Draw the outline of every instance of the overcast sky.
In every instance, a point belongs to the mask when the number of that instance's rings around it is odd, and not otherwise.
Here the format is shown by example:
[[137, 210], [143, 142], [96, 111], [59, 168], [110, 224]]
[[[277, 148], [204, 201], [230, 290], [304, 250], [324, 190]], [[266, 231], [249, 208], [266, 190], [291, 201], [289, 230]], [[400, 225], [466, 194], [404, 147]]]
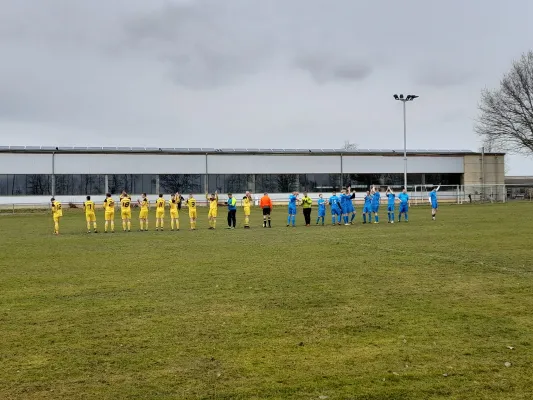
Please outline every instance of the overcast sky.
[[[473, 132], [481, 88], [496, 87], [513, 60], [533, 46], [533, 0], [450, 0], [443, 2], [423, 0], [261, 0], [108, 0], [0, 0], [0, 128], [2, 145], [201, 147], [339, 148], [347, 139], [362, 148], [403, 148], [402, 106], [393, 100], [392, 93], [414, 93], [421, 97], [408, 105], [408, 149], [479, 149], [480, 140]], [[533, 160], [510, 157], [509, 174], [533, 174]]]

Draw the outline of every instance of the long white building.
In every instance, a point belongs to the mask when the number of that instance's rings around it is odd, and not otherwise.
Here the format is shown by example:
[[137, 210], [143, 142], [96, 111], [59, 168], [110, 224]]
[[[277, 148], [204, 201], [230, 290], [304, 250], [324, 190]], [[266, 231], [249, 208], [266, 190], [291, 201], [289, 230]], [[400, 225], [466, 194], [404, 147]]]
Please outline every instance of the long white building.
[[[326, 192], [349, 184], [353, 187], [363, 188], [373, 184], [403, 186], [403, 150], [272, 149], [153, 148], [39, 147], [0, 147], [0, 200], [14, 203], [14, 197], [59, 196], [80, 197], [88, 194], [100, 196], [107, 192], [118, 194], [123, 190], [137, 194], [144, 192], [151, 194], [180, 192], [185, 193], [226, 192], [241, 193], [247, 190], [257, 193], [268, 192], [273, 194], [293, 191]], [[504, 184], [504, 153], [483, 154], [464, 150], [435, 151], [429, 150], [410, 150], [408, 154], [408, 185], [441, 183], [447, 185]]]

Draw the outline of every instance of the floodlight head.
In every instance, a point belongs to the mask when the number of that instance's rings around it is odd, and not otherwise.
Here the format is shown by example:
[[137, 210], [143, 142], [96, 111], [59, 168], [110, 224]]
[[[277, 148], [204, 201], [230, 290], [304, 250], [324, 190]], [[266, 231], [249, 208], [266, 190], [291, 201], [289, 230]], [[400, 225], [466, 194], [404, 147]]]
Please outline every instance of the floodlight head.
[[418, 95], [410, 95], [412, 100], [413, 100], [419, 97]]
[[399, 100], [399, 98], [397, 94], [394, 94], [393, 96], [395, 100]]
[[407, 95], [406, 98], [407, 101], [410, 101], [411, 99], [411, 95]]
[[400, 94], [400, 99], [404, 99], [404, 95], [402, 94]]

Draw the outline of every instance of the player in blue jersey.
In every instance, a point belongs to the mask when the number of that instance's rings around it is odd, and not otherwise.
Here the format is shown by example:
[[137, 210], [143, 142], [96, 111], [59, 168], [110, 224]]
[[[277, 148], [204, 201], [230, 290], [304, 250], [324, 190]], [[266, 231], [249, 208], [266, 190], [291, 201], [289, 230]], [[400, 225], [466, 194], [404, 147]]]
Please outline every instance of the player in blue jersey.
[[404, 214], [405, 222], [408, 222], [409, 197], [409, 196], [405, 187], [404, 187], [402, 191], [398, 196], [399, 202], [400, 200], [399, 211], [399, 217], [398, 222], [401, 222], [401, 218], [402, 214]]
[[288, 210], [287, 227], [288, 227], [292, 224], [293, 227], [295, 227], [295, 222], [297, 210], [296, 211], [298, 200], [298, 192], [294, 191], [289, 197]]
[[380, 203], [381, 199], [380, 188], [376, 188], [375, 185], [372, 190], [372, 211], [374, 215], [374, 223], [377, 224], [379, 223], [379, 215], [378, 217]]
[[429, 193], [429, 201], [431, 205], [432, 211], [432, 220], [435, 220], [438, 209], [437, 193], [440, 188], [440, 184], [437, 188], [433, 187], [433, 188]]
[[332, 223], [334, 226], [337, 222], [339, 226], [340, 224], [341, 216], [341, 212], [339, 199], [335, 192], [333, 192], [331, 197], [328, 200], [328, 204], [330, 205], [330, 209], [332, 217]]
[[348, 220], [348, 212], [349, 207], [348, 203], [351, 202], [350, 197], [351, 196], [347, 194], [347, 191], [343, 189], [341, 192], [340, 199], [340, 204], [343, 222], [344, 222], [344, 225], [349, 225]]
[[356, 216], [356, 210], [352, 200], [354, 200], [356, 195], [354, 190], [353, 194], [350, 187], [349, 186], [347, 192], [349, 196], [348, 205], [348, 215], [350, 219], [350, 224], [353, 224]]
[[363, 223], [366, 224], [367, 222], [367, 216], [368, 218], [368, 222], [371, 223], [372, 202], [372, 195], [371, 193], [368, 189], [364, 198], [364, 203], [362, 215], [363, 217]]
[[321, 224], [324, 225], [324, 221], [326, 213], [326, 202], [323, 198], [322, 192], [321, 194], [320, 192], [319, 197], [317, 204], [318, 208], [318, 214], [316, 222], [317, 226], [318, 225], [321, 219]]
[[396, 196], [395, 194], [389, 186], [386, 191], [387, 202], [388, 222], [389, 223], [394, 223], [394, 221], [395, 215], [394, 217], [395, 205]]

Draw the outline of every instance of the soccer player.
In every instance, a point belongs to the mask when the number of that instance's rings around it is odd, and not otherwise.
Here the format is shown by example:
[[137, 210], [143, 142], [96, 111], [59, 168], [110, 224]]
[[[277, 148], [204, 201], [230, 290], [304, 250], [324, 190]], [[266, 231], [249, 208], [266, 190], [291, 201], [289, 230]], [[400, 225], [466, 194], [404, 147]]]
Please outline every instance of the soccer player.
[[402, 214], [404, 214], [405, 222], [408, 222], [409, 197], [409, 196], [405, 187], [404, 187], [402, 191], [398, 196], [399, 202], [400, 200], [399, 213], [399, 217], [398, 222], [401, 222], [401, 218]]
[[175, 195], [175, 199], [178, 205], [178, 211], [181, 211], [182, 206], [182, 202], [186, 200], [185, 199], [178, 191]]
[[350, 207], [351, 201], [351, 194], [348, 194], [349, 190], [344, 190], [344, 188], [341, 192], [340, 199], [340, 203], [342, 215], [343, 220], [345, 225], [350, 225], [349, 222]]
[[303, 216], [304, 214], [305, 224], [306, 226], [310, 226], [311, 218], [312, 203], [312, 199], [309, 197], [307, 192], [304, 192], [304, 196], [302, 200]]
[[179, 232], [179, 217], [178, 202], [176, 199], [176, 195], [172, 195], [170, 202], [169, 200], [170, 213], [170, 217], [171, 231], [173, 231], [175, 226], [177, 232], [178, 230]]
[[163, 194], [159, 194], [159, 198], [156, 201], [156, 226], [155, 230], [158, 231], [158, 230], [163, 231], [164, 225], [164, 220], [165, 208], [166, 202], [163, 197]]
[[55, 235], [59, 235], [59, 225], [60, 219], [62, 216], [62, 206], [60, 202], [55, 200], [52, 196], [51, 200], [52, 212], [54, 224], [54, 233]]
[[216, 228], [216, 222], [218, 207], [218, 191], [215, 191], [215, 193], [213, 193], [209, 196], [206, 192], [206, 199], [208, 200], [209, 204], [209, 210], [208, 214], [209, 228], [210, 229], [212, 230]]
[[140, 201], [138, 201], [140, 208], [139, 218], [140, 224], [140, 231], [148, 231], [148, 223], [149, 205], [149, 201], [147, 198], [147, 194], [143, 193]]
[[196, 199], [194, 199], [193, 195], [189, 194], [187, 201], [187, 205], [189, 210], [190, 228], [191, 231], [196, 229], [197, 212], [196, 205]]
[[318, 210], [318, 214], [316, 222], [317, 226], [321, 220], [322, 227], [324, 225], [324, 221], [326, 213], [326, 202], [323, 198], [322, 192], [321, 194], [320, 192], [319, 197], [319, 198], [317, 202]]
[[120, 205], [121, 203], [121, 214], [123, 231], [126, 232], [131, 232], [131, 198], [126, 194], [128, 193], [123, 192], [121, 196]]
[[106, 193], [106, 198], [104, 201], [105, 218], [104, 233], [108, 233], [108, 226], [110, 227], [111, 231], [111, 233], [114, 233], [114, 222], [115, 206], [115, 202], [112, 198], [110, 193]]
[[250, 227], [249, 223], [251, 211], [251, 206], [253, 203], [251, 194], [248, 190], [243, 198], [242, 203], [245, 218], [244, 221], [244, 227], [245, 229], [249, 229]]
[[431, 205], [432, 209], [432, 220], [435, 220], [438, 209], [437, 193], [440, 188], [440, 184], [437, 188], [433, 187], [429, 194], [429, 201]]
[[355, 192], [356, 191], [352, 192], [350, 185], [347, 189], [347, 194], [349, 197], [347, 201], [347, 212], [348, 216], [350, 219], [350, 224], [351, 224], [355, 223], [353, 222], [356, 216], [356, 211], [355, 207], [353, 203], [353, 198], [354, 200], [356, 196]]
[[95, 203], [91, 200], [91, 196], [87, 196], [84, 205], [87, 227], [87, 233], [91, 233], [91, 222], [93, 223], [94, 231], [94, 233], [97, 233], [97, 227], [95, 211]]
[[272, 201], [268, 195], [269, 194], [265, 192], [263, 197], [260, 200], [260, 207], [262, 208], [263, 218], [263, 227], [266, 228], [267, 226], [267, 221], [268, 223], [268, 228], [271, 228], [271, 221]]
[[396, 196], [392, 189], [389, 186], [386, 191], [387, 200], [388, 200], [387, 206], [388, 218], [388, 223], [394, 223], [394, 218], [395, 218], [394, 214], [395, 208], [395, 204]]
[[374, 215], [374, 223], [377, 224], [379, 223], [379, 216], [378, 216], [381, 197], [380, 190], [379, 186], [377, 189], [374, 185], [372, 192], [372, 211]]
[[372, 201], [372, 196], [371, 191], [367, 190], [364, 200], [363, 213], [363, 224], [367, 224], [367, 216], [368, 218], [368, 223], [371, 223]]
[[228, 199], [226, 203], [228, 207], [228, 214], [227, 218], [228, 226], [226, 229], [235, 229], [236, 225], [236, 200], [233, 196], [232, 193], [228, 193]]
[[119, 198], [119, 200], [121, 200], [126, 197], [129, 197], [126, 191], [124, 190], [123, 190]]
[[289, 197], [288, 208], [287, 227], [289, 227], [292, 222], [292, 227], [295, 227], [296, 212], [298, 200], [298, 192], [294, 191]]
[[332, 224], [335, 225], [337, 224], [340, 225], [341, 217], [341, 211], [340, 206], [339, 199], [335, 192], [333, 192], [331, 197], [328, 200], [332, 217]]

